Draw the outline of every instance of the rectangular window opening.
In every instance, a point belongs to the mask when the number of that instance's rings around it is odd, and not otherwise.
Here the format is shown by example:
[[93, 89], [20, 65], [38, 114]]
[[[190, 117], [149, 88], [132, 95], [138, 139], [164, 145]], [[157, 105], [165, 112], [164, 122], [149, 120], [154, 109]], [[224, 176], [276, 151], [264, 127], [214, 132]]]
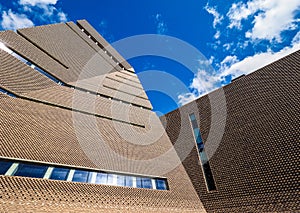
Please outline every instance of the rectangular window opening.
[[193, 128], [193, 134], [196, 142], [200, 160], [201, 165], [204, 176], [204, 177], [208, 191], [211, 191], [216, 190], [216, 187], [212, 172], [210, 166], [205, 150], [204, 145], [202, 139], [201, 133], [199, 128], [198, 125], [195, 114], [193, 113], [189, 115], [189, 116], [192, 128]]
[[48, 165], [41, 163], [28, 162], [5, 159], [0, 159], [0, 175], [11, 176], [15, 176], [35, 178], [63, 181], [76, 182], [107, 185], [120, 186], [128, 187], [149, 189], [158, 190], [168, 190], [168, 186], [167, 179], [163, 178], [155, 177], [143, 177], [135, 175], [110, 173], [102, 171], [98, 171], [86, 169], [77, 169], [60, 166]]
[[13, 163], [14, 162], [6, 161], [0, 161], [0, 175], [4, 175], [6, 173]]
[[48, 167], [47, 166], [39, 165], [30, 164], [24, 163], [20, 163], [14, 175], [15, 176], [29, 177], [36, 178], [43, 178], [46, 172]]
[[69, 169], [61, 168], [54, 168], [49, 179], [56, 180], [67, 180], [68, 175], [70, 170]]
[[85, 183], [88, 182], [89, 172], [84, 170], [75, 170], [75, 173], [74, 173], [72, 181], [77, 182], [81, 182]]

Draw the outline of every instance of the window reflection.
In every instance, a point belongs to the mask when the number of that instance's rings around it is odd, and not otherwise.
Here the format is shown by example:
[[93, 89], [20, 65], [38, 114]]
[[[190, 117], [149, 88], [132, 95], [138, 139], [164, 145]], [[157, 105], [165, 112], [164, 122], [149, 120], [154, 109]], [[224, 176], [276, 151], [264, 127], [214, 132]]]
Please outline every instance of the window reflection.
[[61, 168], [54, 168], [51, 174], [50, 179], [57, 180], [67, 180], [67, 176], [68, 176], [70, 170], [69, 169]]
[[108, 177], [107, 173], [98, 173], [96, 177], [96, 183], [99, 184], [107, 184], [107, 177]]
[[132, 187], [133, 185], [133, 177], [129, 176], [125, 176], [125, 186]]
[[77, 182], [87, 182], [89, 174], [89, 172], [84, 170], [75, 170], [75, 171], [72, 181]]
[[121, 175], [118, 175], [117, 178], [117, 185], [120, 186], [125, 186], [125, 176]]
[[156, 185], [156, 189], [162, 190], [166, 190], [167, 188], [166, 181], [162, 179], [156, 179], [155, 181]]
[[28, 164], [20, 163], [17, 169], [17, 170], [14, 175], [15, 176], [31, 177], [36, 178], [43, 178], [46, 171], [48, 167], [47, 166], [37, 165]]
[[146, 188], [151, 189], [152, 187], [152, 183], [150, 178], [142, 178], [142, 188]]
[[200, 130], [198, 126], [196, 118], [194, 114], [195, 113], [193, 113], [189, 115], [190, 121], [192, 125], [194, 136], [197, 146], [199, 154], [200, 160], [201, 165], [203, 170], [204, 176], [208, 190], [210, 191], [212, 190], [216, 190], [216, 188], [214, 180], [210, 166], [208, 160], [204, 147], [204, 145], [202, 139]]
[[12, 164], [12, 162], [6, 161], [0, 161], [0, 175], [4, 175], [10, 167]]
[[167, 183], [166, 179], [159, 178], [141, 177], [126, 175], [92, 171], [81, 169], [76, 169], [64, 168], [60, 166], [58, 167], [47, 165], [28, 163], [17, 162], [12, 160], [8, 160], [0, 159], [0, 175], [6, 174], [9, 169], [14, 170], [10, 172], [9, 176], [19, 176], [37, 178], [41, 178], [53, 180], [68, 181], [87, 183], [91, 183], [108, 185], [121, 186], [140, 188], [154, 189], [163, 190], [167, 190]]

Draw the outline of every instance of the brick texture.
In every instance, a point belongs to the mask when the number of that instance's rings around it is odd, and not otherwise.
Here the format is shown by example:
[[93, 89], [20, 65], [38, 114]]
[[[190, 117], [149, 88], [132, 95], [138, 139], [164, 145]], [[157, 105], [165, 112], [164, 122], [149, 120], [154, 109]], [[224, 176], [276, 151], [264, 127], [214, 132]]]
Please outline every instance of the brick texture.
[[[68, 85], [61, 86], [0, 49], [0, 87], [13, 93], [18, 97], [14, 98], [0, 93], [0, 157], [28, 160], [70, 166], [130, 173], [151, 176], [167, 177], [169, 190], [154, 190], [70, 182], [20, 177], [0, 176], [0, 212], [36, 212], [40, 211], [59, 212], [206, 212], [189, 177], [178, 157], [169, 138], [155, 113], [149, 110], [152, 107], [137, 77], [132, 71], [124, 70], [93, 41], [72, 22], [18, 30], [16, 34], [11, 31], [0, 32], [0, 40], [11, 49]], [[84, 20], [79, 22], [91, 35], [128, 69], [132, 67]], [[72, 85], [83, 89], [73, 89]], [[93, 63], [88, 63], [92, 57]]]
[[[300, 98], [299, 94], [300, 82], [300, 50], [292, 54], [250, 74], [224, 87], [161, 117], [167, 132], [179, 155], [182, 159], [183, 164], [191, 179], [200, 199], [208, 212], [299, 212], [300, 208], [299, 189], [299, 181], [300, 125], [299, 121], [300, 113]], [[217, 132], [223, 129], [212, 129], [213, 123], [218, 125], [224, 121], [218, 108], [218, 101], [212, 99], [219, 96], [223, 91], [226, 99], [226, 121], [225, 130], [220, 143], [216, 144], [216, 150], [210, 159], [210, 164], [217, 190], [211, 192], [207, 191], [194, 140], [191, 126], [187, 114], [195, 112], [197, 118], [205, 145], [210, 137], [214, 138]], [[185, 147], [193, 147], [188, 150], [188, 154], [184, 152]], [[218, 117], [212, 121], [213, 116]], [[208, 144], [208, 148], [214, 146]]]

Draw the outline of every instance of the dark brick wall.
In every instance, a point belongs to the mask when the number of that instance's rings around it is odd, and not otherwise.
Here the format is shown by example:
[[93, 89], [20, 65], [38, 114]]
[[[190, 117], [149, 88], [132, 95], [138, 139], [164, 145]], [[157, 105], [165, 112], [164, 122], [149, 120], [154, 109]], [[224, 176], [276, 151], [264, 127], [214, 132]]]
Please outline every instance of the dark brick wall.
[[[228, 85], [174, 111], [161, 118], [172, 143], [182, 145], [177, 147], [177, 152], [182, 156], [183, 164], [191, 179], [200, 199], [208, 212], [300, 212], [299, 186], [300, 178], [299, 174], [300, 132], [300, 97], [299, 93], [300, 87], [300, 50], [290, 55], [250, 74]], [[218, 191], [208, 192], [206, 189], [203, 174], [199, 163], [197, 150], [194, 146], [186, 158], [182, 151], [183, 143], [190, 147], [194, 142], [191, 128], [187, 115], [192, 112], [197, 113], [203, 139], [208, 148], [218, 147], [209, 160]], [[214, 124], [218, 127], [225, 122], [221, 115], [221, 109], [216, 106], [221, 102], [220, 95], [224, 92], [226, 99], [226, 106], [227, 114], [224, 134], [219, 144], [207, 144], [209, 136], [216, 140], [218, 131], [222, 132], [222, 128], [211, 128]], [[220, 119], [212, 121], [213, 115]]]

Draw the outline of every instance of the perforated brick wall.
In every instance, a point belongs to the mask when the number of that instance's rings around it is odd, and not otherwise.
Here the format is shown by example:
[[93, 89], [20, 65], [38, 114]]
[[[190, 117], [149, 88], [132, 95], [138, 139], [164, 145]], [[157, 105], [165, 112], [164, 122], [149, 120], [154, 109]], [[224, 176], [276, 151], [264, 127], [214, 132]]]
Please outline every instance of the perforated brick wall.
[[[132, 71], [124, 70], [72, 22], [19, 30], [18, 33], [8, 31], [0, 33], [0, 41], [9, 48], [63, 82], [66, 86], [59, 85], [50, 79], [4, 51], [0, 49], [0, 87], [16, 95], [16, 99], [0, 93], [0, 158], [34, 161], [67, 166], [128, 173], [133, 174], [167, 178], [169, 190], [144, 189], [41, 179], [0, 175], [0, 212], [33, 212], [38, 211], [61, 212], [206, 212], [190, 180], [157, 116], [148, 109], [152, 107], [137, 77]], [[124, 59], [85, 21], [79, 21], [89, 32], [119, 60]], [[95, 62], [90, 66], [85, 65], [96, 53]], [[124, 60], [121, 64], [127, 69], [132, 69]], [[82, 68], [86, 69], [87, 74], [81, 76]], [[72, 85], [80, 88], [73, 89]]]
[[[300, 212], [299, 187], [300, 177], [299, 173], [300, 133], [300, 97], [299, 93], [300, 85], [300, 50], [282, 59], [237, 80], [230, 84], [174, 111], [161, 118], [164, 123], [167, 132], [179, 155], [185, 158], [183, 164], [191, 179], [200, 199], [208, 212]], [[192, 129], [188, 119], [188, 113], [197, 113], [197, 118], [204, 143], [210, 148], [217, 147], [210, 159], [210, 164], [216, 185], [217, 190], [208, 192], [206, 188], [202, 170], [199, 164], [198, 152], [195, 147]], [[222, 102], [220, 96], [224, 91], [226, 101], [226, 121], [222, 116], [222, 110], [216, 106]], [[217, 141], [217, 133], [222, 132], [223, 128], [212, 128], [214, 125], [220, 127], [222, 123], [226, 123], [224, 133], [220, 141]], [[188, 146], [194, 146], [187, 156], [183, 156], [184, 145]], [[207, 145], [208, 137], [212, 137], [213, 145]]]

